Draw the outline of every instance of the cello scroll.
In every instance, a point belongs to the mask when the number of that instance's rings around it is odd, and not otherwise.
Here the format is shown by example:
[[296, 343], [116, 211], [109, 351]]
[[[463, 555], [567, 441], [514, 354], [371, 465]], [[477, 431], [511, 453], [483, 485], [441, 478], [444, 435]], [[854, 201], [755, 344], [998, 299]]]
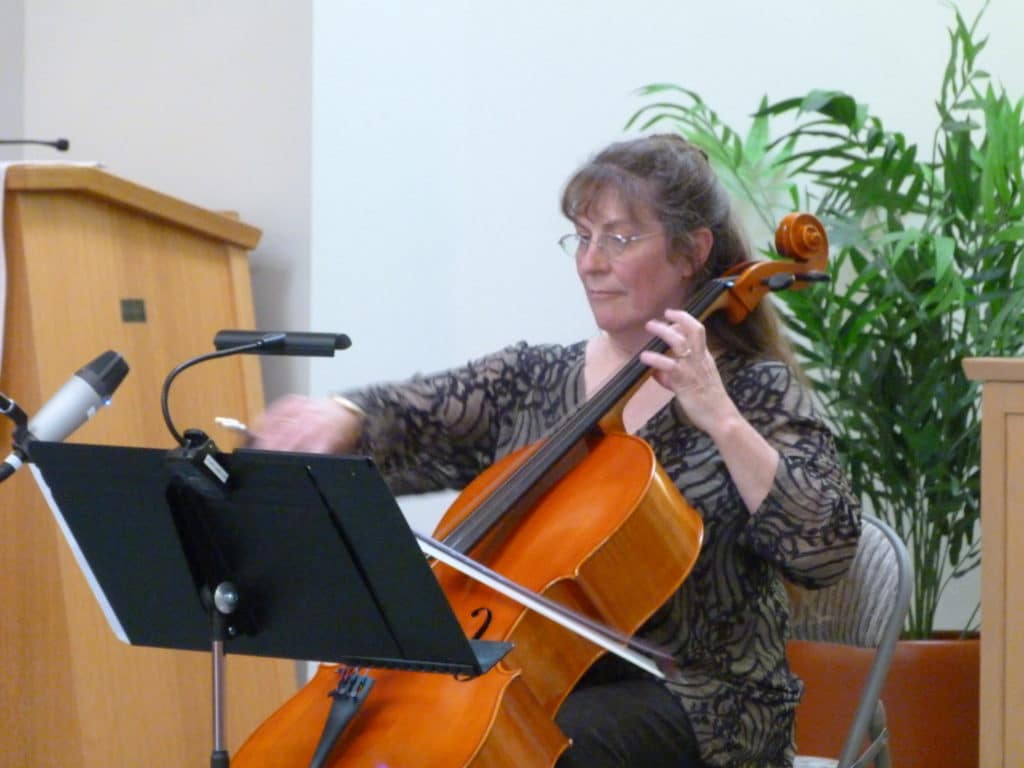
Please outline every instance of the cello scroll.
[[775, 250], [783, 259], [746, 262], [731, 268], [722, 279], [733, 281], [728, 290], [714, 308], [723, 310], [730, 324], [738, 324], [754, 309], [766, 294], [780, 290], [804, 288], [808, 283], [828, 281], [825, 271], [829, 247], [827, 234], [820, 220], [811, 213], [790, 213], [782, 219], [775, 232]]

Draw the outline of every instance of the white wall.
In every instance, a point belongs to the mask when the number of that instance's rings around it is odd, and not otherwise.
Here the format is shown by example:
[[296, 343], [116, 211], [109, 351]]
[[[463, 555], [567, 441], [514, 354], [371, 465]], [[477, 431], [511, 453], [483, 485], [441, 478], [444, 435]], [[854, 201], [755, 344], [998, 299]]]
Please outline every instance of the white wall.
[[[308, 328], [308, 277], [311, 104], [311, 2], [283, 0], [217, 0], [150, 0], [140, 3], [123, 0], [24, 0], [24, 134], [41, 137], [66, 136], [72, 149], [64, 156], [45, 149], [26, 151], [27, 158], [42, 159], [100, 160], [115, 174], [214, 210], [238, 210], [243, 220], [263, 229], [263, 237], [251, 260], [257, 319], [261, 328]], [[308, 387], [308, 367], [305, 362], [269, 357], [264, 366], [266, 389], [272, 395]]]
[[[23, 139], [23, 113], [24, 5], [23, 0], [0, 0], [0, 139]], [[15, 146], [0, 146], [0, 162], [20, 159], [22, 155], [22, 148]]]
[[[951, 8], [933, 0], [866, 0], [858, 4], [795, 0], [765, 5], [736, 0], [702, 3], [673, 0], [518, 2], [442, 0], [426, 3], [317, 0], [314, 4], [314, 54], [312, 327], [350, 333], [355, 346], [332, 361], [314, 361], [310, 388], [316, 393], [450, 366], [517, 340], [570, 341], [589, 335], [592, 326], [570, 263], [554, 244], [567, 228], [556, 208], [561, 185], [574, 167], [596, 149], [621, 136], [625, 120], [640, 104], [633, 89], [651, 82], [673, 81], [698, 91], [734, 126], [743, 130], [763, 93], [777, 100], [820, 87], [848, 90], [913, 139], [927, 144], [934, 125], [932, 105], [947, 54]], [[1024, 60], [1014, 33], [1024, 20], [1022, 6], [1003, 1], [989, 8], [983, 27], [993, 34], [983, 67], [1003, 76], [1012, 93], [1024, 91]], [[450, 496], [402, 502], [414, 525], [430, 528]], [[966, 616], [976, 599], [977, 587], [969, 585], [955, 612]], [[982, 3], [961, 3], [970, 19]]]

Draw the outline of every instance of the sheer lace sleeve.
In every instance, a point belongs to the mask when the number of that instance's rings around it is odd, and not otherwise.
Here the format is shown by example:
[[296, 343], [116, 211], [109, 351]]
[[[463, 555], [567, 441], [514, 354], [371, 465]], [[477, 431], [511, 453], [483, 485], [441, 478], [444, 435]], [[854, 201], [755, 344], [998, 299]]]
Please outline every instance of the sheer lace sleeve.
[[733, 397], [751, 422], [779, 451], [780, 459], [773, 487], [768, 496], [743, 530], [739, 542], [779, 568], [788, 579], [810, 588], [827, 586], [840, 578], [852, 560], [860, 532], [860, 508], [849, 487], [841, 468], [831, 433], [817, 415], [808, 390], [786, 366], [776, 363], [759, 363], [742, 370], [730, 384]]
[[394, 494], [425, 492], [445, 488], [460, 489], [494, 461], [499, 437], [502, 414], [514, 408], [514, 402], [526, 394], [519, 368], [525, 344], [520, 343], [452, 370], [429, 375], [418, 375], [405, 382], [372, 386], [345, 394], [367, 412], [359, 450], [374, 458]]

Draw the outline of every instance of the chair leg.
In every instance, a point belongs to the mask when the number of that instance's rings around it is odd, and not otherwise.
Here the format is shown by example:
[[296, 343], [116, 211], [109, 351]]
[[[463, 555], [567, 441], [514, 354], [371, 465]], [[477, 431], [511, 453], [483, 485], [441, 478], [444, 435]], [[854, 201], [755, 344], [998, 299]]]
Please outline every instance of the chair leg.
[[875, 711], [869, 726], [869, 730], [872, 740], [883, 737], [884, 743], [880, 751], [875, 760], [875, 768], [892, 768], [892, 764], [889, 747], [885, 712], [883, 703], [880, 699], [876, 705]]

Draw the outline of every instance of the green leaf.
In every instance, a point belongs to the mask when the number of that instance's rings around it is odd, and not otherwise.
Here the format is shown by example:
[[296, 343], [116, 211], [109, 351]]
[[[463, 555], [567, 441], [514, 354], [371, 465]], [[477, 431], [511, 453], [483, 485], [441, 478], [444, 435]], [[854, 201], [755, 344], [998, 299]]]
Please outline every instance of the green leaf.
[[768, 116], [772, 116], [799, 109], [803, 103], [803, 99], [799, 98], [792, 98], [766, 106], [762, 105], [753, 115], [755, 117]]
[[816, 90], [810, 92], [804, 99], [800, 106], [802, 112], [818, 112], [827, 116], [838, 122], [851, 127], [857, 124], [858, 108], [856, 101], [851, 97], [841, 92]]
[[994, 239], [1000, 242], [1017, 242], [1024, 241], [1024, 223], [1018, 223], [1007, 226], [994, 234]]
[[954, 239], [947, 237], [937, 237], [934, 242], [935, 248], [935, 275], [940, 281], [954, 263], [954, 253], [956, 245]]
[[[769, 124], [767, 115], [758, 115], [754, 119], [743, 147], [743, 152], [749, 162], [755, 164], [765, 156], [770, 141]], [[766, 98], [762, 98], [761, 105], [762, 109], [767, 103]]]

